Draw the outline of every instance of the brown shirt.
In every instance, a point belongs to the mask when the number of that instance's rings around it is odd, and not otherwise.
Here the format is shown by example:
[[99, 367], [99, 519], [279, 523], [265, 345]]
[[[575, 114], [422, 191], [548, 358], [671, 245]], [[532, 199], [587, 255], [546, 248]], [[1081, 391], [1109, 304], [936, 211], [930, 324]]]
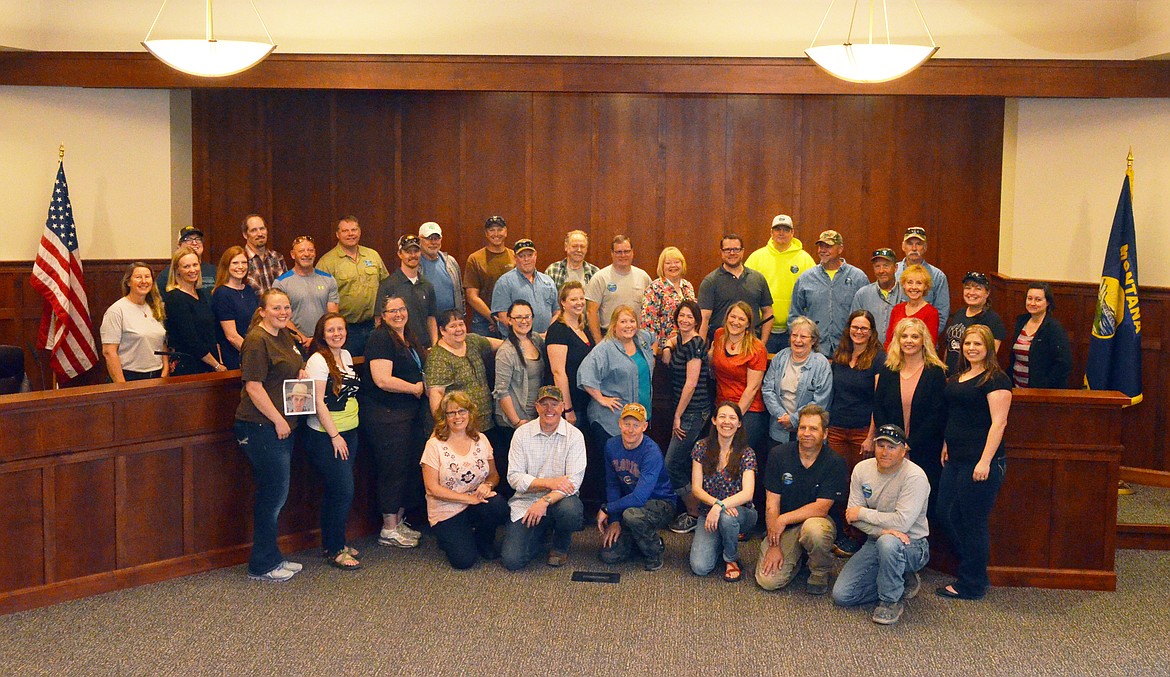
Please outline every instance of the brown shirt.
[[499, 253], [492, 253], [485, 248], [481, 248], [470, 255], [467, 260], [463, 283], [464, 287], [478, 289], [480, 297], [490, 309], [492, 301], [492, 293], [495, 284], [499, 277], [515, 267], [514, 253], [508, 248]]
[[[285, 380], [297, 378], [303, 365], [303, 361], [290, 332], [282, 329], [277, 336], [273, 336], [258, 324], [247, 333], [241, 348], [241, 378], [242, 382], [254, 381], [261, 382], [268, 396], [277, 410], [283, 412], [283, 385]], [[268, 424], [272, 423], [253, 403], [245, 388], [241, 392], [241, 400], [236, 412], [236, 420], [255, 423]], [[295, 429], [301, 417], [285, 417], [291, 427]]]

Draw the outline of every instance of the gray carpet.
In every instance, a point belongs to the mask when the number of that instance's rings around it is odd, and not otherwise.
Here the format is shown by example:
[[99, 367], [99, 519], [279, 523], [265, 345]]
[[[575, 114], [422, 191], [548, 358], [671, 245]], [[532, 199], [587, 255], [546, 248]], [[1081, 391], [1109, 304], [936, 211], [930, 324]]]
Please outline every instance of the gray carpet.
[[[306, 569], [287, 584], [249, 582], [239, 566], [0, 618], [0, 656], [5, 674], [67, 675], [320, 674], [436, 675], [497, 674], [766, 674], [1053, 675], [1168, 674], [1170, 647], [1164, 633], [1170, 626], [1170, 552], [1119, 551], [1117, 593], [998, 588], [980, 602], [943, 600], [932, 591], [950, 579], [927, 570], [921, 596], [910, 602], [901, 624], [884, 628], [869, 621], [870, 609], [836, 609], [828, 599], [805, 595], [802, 575], [788, 590], [765, 594], [747, 577], [737, 585], [691, 575], [685, 563], [689, 537], [669, 534], [665, 568], [649, 573], [634, 564], [615, 568], [623, 575], [619, 585], [569, 582], [572, 569], [605, 570], [593, 555], [598, 538], [594, 529], [577, 536], [569, 567], [557, 570], [539, 563], [522, 573], [507, 573], [495, 562], [462, 573], [451, 570], [429, 536], [417, 550], [387, 549], [363, 541], [365, 569], [344, 573], [325, 566], [312, 550], [298, 554]], [[741, 550], [745, 564], [755, 560], [755, 542]]]
[[1170, 488], [1131, 484], [1134, 493], [1130, 495], [1118, 495], [1118, 524], [1170, 524]]

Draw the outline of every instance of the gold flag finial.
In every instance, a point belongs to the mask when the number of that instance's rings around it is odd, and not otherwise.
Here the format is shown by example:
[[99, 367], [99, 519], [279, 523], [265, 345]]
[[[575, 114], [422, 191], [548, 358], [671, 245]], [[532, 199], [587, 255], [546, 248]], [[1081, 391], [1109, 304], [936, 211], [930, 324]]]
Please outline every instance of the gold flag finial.
[[59, 145], [59, 161], [63, 161], [63, 160], [65, 153], [65, 147], [63, 143]]
[[1132, 150], [1131, 146], [1127, 157], [1127, 170], [1132, 170], [1133, 165], [1134, 157]]

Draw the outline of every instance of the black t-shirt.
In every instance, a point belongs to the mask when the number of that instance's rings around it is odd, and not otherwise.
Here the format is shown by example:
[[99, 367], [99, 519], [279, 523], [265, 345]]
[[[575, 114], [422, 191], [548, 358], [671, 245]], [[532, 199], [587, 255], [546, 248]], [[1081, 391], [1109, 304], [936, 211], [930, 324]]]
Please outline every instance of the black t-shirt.
[[407, 393], [389, 392], [378, 387], [373, 381], [369, 367], [373, 360], [383, 359], [392, 360], [392, 375], [413, 384], [422, 382], [425, 363], [423, 355], [395, 340], [388, 325], [382, 324], [371, 333], [365, 350], [366, 368], [362, 370], [363, 382], [361, 386], [359, 398], [390, 409], [403, 410], [418, 408], [419, 398]]
[[847, 499], [849, 478], [847, 466], [844, 459], [825, 445], [811, 467], [805, 468], [800, 460], [798, 442], [792, 442], [773, 449], [766, 470], [765, 486], [767, 491], [781, 495], [780, 513], [796, 510], [819, 499], [830, 499], [835, 502]]
[[987, 326], [992, 330], [993, 338], [1003, 342], [1006, 338], [1006, 328], [1001, 319], [994, 310], [987, 308], [974, 317], [967, 317], [965, 307], [953, 314], [948, 321], [943, 335], [942, 344], [946, 351], [945, 359], [948, 375], [955, 375], [959, 369], [963, 336], [967, 327], [982, 324]]
[[[558, 321], [552, 323], [548, 328], [545, 339], [546, 350], [548, 345], [563, 345], [567, 348], [565, 368], [570, 390], [579, 390], [577, 383], [577, 375], [580, 364], [594, 347], [592, 336], [586, 331], [588, 341], [584, 341], [569, 327], [562, 322]], [[546, 360], [546, 383], [553, 384], [551, 370]], [[572, 397], [570, 393], [564, 395]]]
[[[956, 376], [948, 380], [945, 389], [945, 396], [948, 406], [948, 414], [945, 435], [949, 459], [961, 462], [978, 462], [982, 454], [991, 425], [991, 418], [987, 396], [991, 392], [999, 390], [1011, 390], [1012, 386], [1009, 378], [1001, 372], [980, 384], [983, 374], [961, 383]], [[994, 457], [999, 458], [1005, 454], [1002, 440]]]
[[831, 416], [830, 422], [833, 427], [852, 429], [869, 427], [874, 405], [876, 377], [885, 364], [885, 353], [879, 350], [869, 369], [863, 370], [851, 368], [848, 364], [840, 364], [835, 361], [831, 364], [833, 378], [832, 387], [833, 400], [830, 408]]

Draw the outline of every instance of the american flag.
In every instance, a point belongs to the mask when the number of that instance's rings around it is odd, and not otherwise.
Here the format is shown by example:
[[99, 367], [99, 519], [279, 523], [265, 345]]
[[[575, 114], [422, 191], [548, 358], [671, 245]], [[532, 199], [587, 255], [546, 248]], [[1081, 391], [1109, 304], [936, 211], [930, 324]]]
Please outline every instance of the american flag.
[[39, 332], [39, 344], [51, 353], [50, 364], [60, 378], [71, 379], [91, 369], [98, 361], [84, 285], [82, 265], [78, 253], [77, 235], [62, 162], [59, 167], [46, 222], [31, 276], [31, 285], [46, 299]]

